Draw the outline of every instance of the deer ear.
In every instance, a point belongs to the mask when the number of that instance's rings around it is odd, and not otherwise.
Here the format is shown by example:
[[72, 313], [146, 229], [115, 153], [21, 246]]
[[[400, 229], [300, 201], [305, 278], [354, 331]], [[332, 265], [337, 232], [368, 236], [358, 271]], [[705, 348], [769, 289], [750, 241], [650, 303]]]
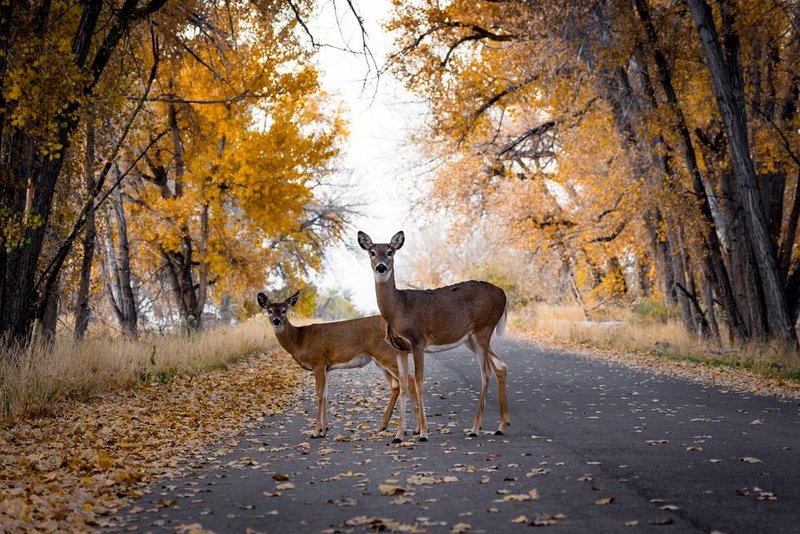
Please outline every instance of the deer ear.
[[298, 291], [292, 295], [288, 298], [286, 302], [292, 307], [296, 306], [296, 305], [298, 301], [300, 292]]
[[260, 307], [265, 308], [265, 309], [269, 307], [270, 303], [269, 299], [266, 294], [260, 292], [257, 296], [257, 300]]
[[370, 237], [365, 233], [359, 230], [358, 235], [358, 243], [362, 249], [367, 250], [373, 247], [373, 243]]
[[394, 250], [399, 250], [403, 246], [404, 242], [404, 232], [399, 230], [391, 239], [390, 244]]

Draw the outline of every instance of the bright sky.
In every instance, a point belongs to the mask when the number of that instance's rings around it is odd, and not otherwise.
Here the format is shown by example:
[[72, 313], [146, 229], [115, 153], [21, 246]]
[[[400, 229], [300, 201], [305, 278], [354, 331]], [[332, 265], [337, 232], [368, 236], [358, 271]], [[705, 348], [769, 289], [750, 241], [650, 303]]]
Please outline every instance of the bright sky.
[[[411, 95], [388, 73], [384, 72], [376, 86], [374, 65], [370, 72], [363, 57], [324, 46], [317, 55], [324, 90], [344, 103], [349, 122], [350, 136], [345, 147], [341, 165], [343, 172], [339, 180], [354, 184], [353, 194], [363, 205], [359, 210], [365, 215], [356, 217], [345, 243], [329, 251], [324, 272], [318, 282], [321, 287], [337, 288], [352, 293], [352, 301], [362, 313], [377, 312], [374, 284], [366, 253], [359, 248], [356, 241], [357, 230], [365, 231], [377, 242], [387, 242], [396, 231], [403, 229], [408, 239], [420, 234], [414, 222], [420, 216], [412, 210], [422, 172], [419, 166], [422, 160], [408, 137], [423, 119], [426, 108]], [[308, 25], [315, 41], [340, 47], [347, 42], [354, 50], [361, 50], [361, 33], [344, 1], [323, 3], [317, 18]], [[391, 5], [388, 0], [363, 0], [354, 3], [363, 17], [368, 34], [368, 44], [378, 65], [382, 66], [392, 49], [391, 36], [381, 27], [390, 14]], [[337, 25], [335, 7], [341, 22]]]

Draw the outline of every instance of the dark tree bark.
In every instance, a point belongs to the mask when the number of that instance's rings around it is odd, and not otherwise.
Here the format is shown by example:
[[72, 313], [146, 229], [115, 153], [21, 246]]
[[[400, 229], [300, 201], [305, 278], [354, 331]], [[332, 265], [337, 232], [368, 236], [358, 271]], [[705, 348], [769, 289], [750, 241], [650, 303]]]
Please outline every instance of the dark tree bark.
[[737, 183], [737, 192], [744, 211], [748, 236], [753, 246], [769, 317], [770, 335], [796, 348], [797, 339], [778, 265], [775, 241], [769, 230], [769, 221], [764, 209], [764, 202], [756, 175], [754, 163], [750, 155], [744, 105], [743, 80], [738, 38], [733, 22], [732, 14], [722, 3], [722, 15], [725, 44], [721, 44], [711, 8], [705, 0], [687, 0], [697, 27], [713, 89], [728, 140], [730, 156]]
[[[89, 296], [96, 237], [96, 230], [94, 201], [90, 200], [91, 204], [87, 210], [83, 246], [83, 254], [78, 293], [76, 303], [74, 334], [75, 340], [79, 342], [83, 339], [89, 323], [90, 315]], [[87, 194], [91, 195], [95, 187], [94, 173], [95, 145], [94, 127], [92, 117], [90, 117], [86, 125], [85, 189]]]
[[[97, 25], [103, 6], [102, 0], [87, 0], [83, 5], [81, 18], [72, 41], [72, 61], [91, 76], [83, 91], [86, 98], [69, 101], [53, 122], [58, 125], [55, 139], [62, 147], [55, 157], [41, 155], [37, 149], [39, 143], [23, 130], [13, 134], [12, 139], [23, 142], [14, 147], [14, 153], [31, 153], [29, 169], [9, 165], [9, 175], [3, 177], [3, 188], [0, 203], [9, 207], [20, 220], [37, 220], [37, 224], [28, 226], [25, 231], [24, 245], [8, 250], [4, 246], [0, 251], [0, 336], [6, 343], [25, 343], [29, 338], [34, 318], [41, 319], [54, 284], [47, 284], [42, 295], [34, 291], [37, 266], [42, 256], [45, 233], [47, 229], [55, 190], [71, 137], [78, 123], [82, 101], [89, 100], [101, 76], [121, 39], [129, 30], [132, 24], [161, 8], [167, 0], [151, 0], [139, 8], [139, 0], [126, 0], [113, 15], [106, 32], [98, 32]], [[102, 42], [95, 46], [92, 38], [96, 35], [104, 35]], [[89, 63], [89, 54], [94, 47], [96, 51]], [[0, 21], [0, 36], [3, 31]]]
[[[643, 25], [648, 48], [656, 67], [657, 77], [669, 110], [674, 117], [680, 146], [680, 153], [691, 177], [693, 192], [700, 201], [700, 214], [706, 229], [704, 237], [705, 254], [701, 259], [702, 271], [723, 304], [727, 315], [731, 334], [735, 339], [742, 340], [747, 339], [751, 333], [742, 322], [740, 311], [734, 296], [729, 275], [724, 264], [721, 247], [708, 193], [710, 187], [700, 171], [696, 153], [684, 115], [672, 83], [672, 75], [665, 55], [659, 45], [656, 32], [650, 14], [647, 0], [634, 0], [636, 11]], [[649, 76], [644, 77], [645, 92], [649, 95], [653, 106], [658, 106], [653, 90], [650, 86]]]

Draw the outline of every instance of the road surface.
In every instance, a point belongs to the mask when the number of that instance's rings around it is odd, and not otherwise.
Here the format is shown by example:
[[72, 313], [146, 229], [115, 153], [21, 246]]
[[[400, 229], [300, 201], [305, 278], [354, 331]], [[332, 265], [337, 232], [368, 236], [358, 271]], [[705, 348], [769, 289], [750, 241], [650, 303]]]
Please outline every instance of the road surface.
[[217, 532], [360, 532], [372, 530], [520, 532], [536, 524], [565, 532], [799, 532], [800, 524], [800, 402], [753, 396], [657, 375], [616, 364], [545, 350], [517, 339], [495, 339], [494, 349], [509, 365], [509, 401], [512, 423], [507, 435], [493, 436], [498, 420], [496, 382], [491, 385], [484, 422], [484, 434], [472, 439], [463, 434], [473, 418], [481, 382], [476, 357], [463, 348], [427, 357], [426, 400], [432, 439], [426, 443], [389, 444], [391, 433], [373, 434], [388, 394], [379, 370], [373, 365], [361, 370], [333, 372], [330, 393], [331, 428], [326, 439], [310, 439], [314, 415], [312, 377], [297, 403], [283, 414], [260, 422], [236, 443], [186, 462], [185, 477], [160, 482], [119, 516], [125, 521], [115, 529], [161, 532], [190, 531], [199, 527]]

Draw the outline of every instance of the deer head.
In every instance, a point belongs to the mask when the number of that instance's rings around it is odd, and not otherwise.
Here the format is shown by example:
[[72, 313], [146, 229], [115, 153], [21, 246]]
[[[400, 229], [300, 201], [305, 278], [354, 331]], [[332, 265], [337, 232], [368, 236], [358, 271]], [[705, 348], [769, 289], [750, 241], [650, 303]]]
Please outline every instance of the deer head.
[[394, 253], [402, 247], [404, 243], [404, 235], [403, 231], [397, 232], [388, 244], [374, 244], [371, 239], [365, 232], [358, 231], [358, 242], [360, 247], [368, 252], [370, 256], [371, 265], [376, 282], [385, 282], [389, 280], [393, 272]]
[[297, 304], [299, 297], [299, 291], [293, 294], [285, 301], [278, 303], [272, 303], [267, 295], [263, 293], [258, 293], [257, 300], [260, 306], [266, 310], [270, 321], [275, 331], [279, 331], [283, 329], [286, 323], [288, 311]]

